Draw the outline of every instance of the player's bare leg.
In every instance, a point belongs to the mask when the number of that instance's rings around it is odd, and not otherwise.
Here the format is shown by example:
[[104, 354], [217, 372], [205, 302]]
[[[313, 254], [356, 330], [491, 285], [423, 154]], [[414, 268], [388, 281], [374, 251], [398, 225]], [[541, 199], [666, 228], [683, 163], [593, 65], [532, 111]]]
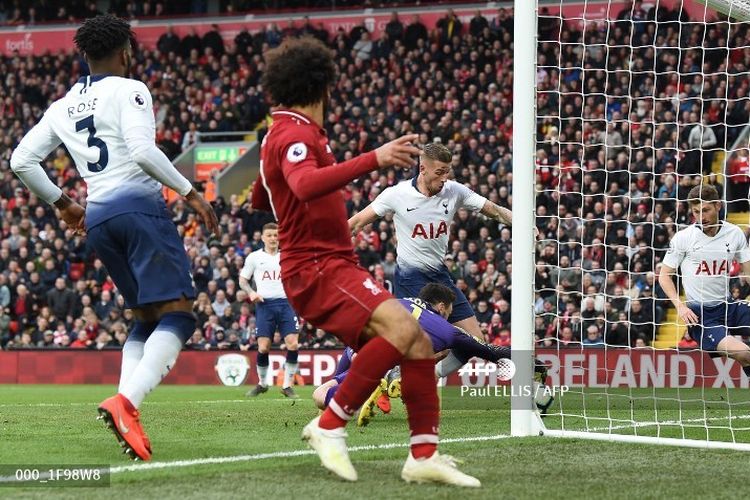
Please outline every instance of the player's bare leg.
[[294, 378], [298, 369], [298, 334], [296, 333], [285, 335], [284, 339], [287, 350], [287, 357], [284, 372], [284, 379], [281, 391], [286, 397], [295, 399], [299, 397], [292, 388], [294, 382]]
[[732, 336], [727, 336], [717, 343], [717, 351], [739, 362], [748, 376], [750, 376], [750, 347], [738, 339]]
[[320, 410], [324, 410], [327, 405], [327, 400], [326, 402], [328, 392], [330, 389], [338, 385], [338, 380], [332, 379], [317, 387], [314, 391], [312, 397], [314, 403], [316, 407]]
[[256, 387], [246, 393], [246, 397], [255, 397], [268, 391], [268, 381], [269, 353], [271, 345], [271, 338], [267, 337], [258, 337], [257, 341], [258, 349], [256, 364], [256, 368], [259, 381]]

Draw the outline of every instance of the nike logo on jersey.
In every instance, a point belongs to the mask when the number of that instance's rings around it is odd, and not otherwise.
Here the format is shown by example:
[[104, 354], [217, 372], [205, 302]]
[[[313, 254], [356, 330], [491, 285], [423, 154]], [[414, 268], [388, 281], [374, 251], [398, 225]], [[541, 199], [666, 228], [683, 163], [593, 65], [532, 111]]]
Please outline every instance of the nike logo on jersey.
[[409, 212], [416, 210], [419, 207], [416, 207], [412, 208], [407, 208], [406, 211]]

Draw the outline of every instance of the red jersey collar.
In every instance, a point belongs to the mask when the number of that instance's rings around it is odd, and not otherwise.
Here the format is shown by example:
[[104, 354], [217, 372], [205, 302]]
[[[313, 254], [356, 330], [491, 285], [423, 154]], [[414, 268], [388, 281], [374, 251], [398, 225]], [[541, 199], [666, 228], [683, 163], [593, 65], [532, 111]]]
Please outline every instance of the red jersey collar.
[[315, 126], [320, 129], [324, 130], [321, 125], [317, 124], [313, 119], [305, 114], [298, 111], [284, 108], [280, 108], [270, 114], [274, 120], [281, 119], [294, 119], [300, 121], [305, 124]]

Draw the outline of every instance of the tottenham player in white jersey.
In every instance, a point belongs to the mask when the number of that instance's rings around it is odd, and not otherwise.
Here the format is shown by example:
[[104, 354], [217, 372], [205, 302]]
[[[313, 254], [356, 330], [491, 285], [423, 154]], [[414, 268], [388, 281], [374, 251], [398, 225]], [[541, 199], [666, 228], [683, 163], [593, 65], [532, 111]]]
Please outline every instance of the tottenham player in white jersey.
[[[688, 196], [690, 207], [696, 223], [678, 232], [670, 242], [670, 247], [663, 261], [659, 278], [659, 283], [677, 310], [679, 317], [688, 325], [691, 336], [707, 351], [727, 356], [737, 360], [750, 376], [750, 348], [734, 335], [744, 334], [750, 323], [750, 307], [746, 301], [734, 301], [729, 290], [730, 270], [735, 259], [741, 264], [741, 274], [745, 280], [750, 279], [750, 249], [744, 232], [737, 226], [725, 221], [719, 221], [719, 213], [722, 205], [717, 190], [711, 185], [693, 187]], [[688, 303], [682, 302], [671, 278], [679, 267]]]
[[[267, 374], [269, 363], [269, 352], [274, 334], [278, 330], [284, 339], [287, 351], [282, 392], [288, 398], [298, 398], [292, 388], [293, 380], [298, 368], [298, 325], [297, 316], [288, 301], [281, 280], [281, 274], [278, 227], [274, 222], [263, 225], [261, 238], [264, 244], [263, 248], [249, 254], [240, 273], [239, 283], [241, 288], [247, 292], [251, 301], [255, 303], [256, 323], [256, 334], [258, 349], [256, 364], [259, 381], [256, 387], [245, 395], [254, 397], [268, 390]], [[252, 278], [257, 288], [253, 290], [250, 283]]]
[[[452, 154], [448, 148], [440, 143], [431, 143], [424, 146], [420, 159], [418, 176], [385, 190], [366, 208], [348, 220], [350, 229], [355, 232], [389, 212], [393, 212], [397, 239], [397, 266], [395, 274], [395, 294], [398, 298], [417, 297], [421, 289], [429, 283], [439, 283], [449, 287], [456, 295], [452, 313], [447, 321], [478, 338], [483, 338], [479, 324], [472, 308], [462, 291], [456, 287], [444, 262], [444, 257], [447, 251], [450, 225], [457, 210], [463, 208], [478, 212], [509, 226], [512, 219], [511, 211], [495, 204], [461, 184], [450, 179]], [[460, 361], [450, 356], [438, 364], [438, 376], [445, 376], [460, 367]]]
[[[103, 262], [129, 308], [133, 309], [136, 321], [123, 348], [119, 393], [99, 405], [100, 414], [131, 458], [145, 460], [151, 458], [151, 445], [140, 423], [138, 409], [146, 395], [156, 387], [173, 366], [184, 343], [192, 335], [196, 321], [191, 309], [195, 293], [190, 272], [190, 264], [175, 226], [171, 222], [161, 193], [163, 184], [183, 195], [213, 233], [219, 234], [218, 221], [212, 209], [155, 145], [155, 126], [151, 95], [143, 82], [128, 79], [134, 36], [127, 21], [106, 14], [86, 20], [75, 35], [75, 42], [90, 67], [91, 74], [82, 78], [60, 99], [52, 104], [39, 122], [22, 140], [11, 158], [11, 167], [28, 188], [40, 198], [56, 206], [67, 225], [79, 232], [87, 231], [89, 243]], [[87, 186], [86, 212], [68, 197], [49, 179], [39, 163], [62, 143], [66, 146]]]

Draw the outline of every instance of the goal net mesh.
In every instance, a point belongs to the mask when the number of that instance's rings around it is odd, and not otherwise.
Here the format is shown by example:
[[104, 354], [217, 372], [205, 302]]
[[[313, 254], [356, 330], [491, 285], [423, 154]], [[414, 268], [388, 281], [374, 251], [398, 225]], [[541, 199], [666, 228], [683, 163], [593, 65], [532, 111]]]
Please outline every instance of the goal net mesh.
[[[720, 217], [748, 229], [748, 90], [750, 83], [750, 24], [743, 15], [729, 16], [693, 1], [620, 2], [606, 1], [539, 3], [537, 8], [536, 217], [535, 331], [537, 356], [550, 364], [550, 384], [569, 386], [569, 391], [556, 400], [544, 422], [548, 429], [583, 431], [698, 440], [750, 443], [750, 395], [748, 379], [737, 362], [701, 353], [685, 334], [687, 330], [658, 283], [658, 273], [673, 234], [693, 222], [687, 199], [692, 186], [714, 184], [725, 202]], [[732, 277], [725, 280], [727, 296], [745, 300], [750, 291], [740, 280], [737, 261], [728, 261]], [[677, 290], [684, 295], [681, 277], [676, 278]], [[717, 3], [732, 8], [729, 0]], [[741, 337], [745, 330], [731, 331]]]

